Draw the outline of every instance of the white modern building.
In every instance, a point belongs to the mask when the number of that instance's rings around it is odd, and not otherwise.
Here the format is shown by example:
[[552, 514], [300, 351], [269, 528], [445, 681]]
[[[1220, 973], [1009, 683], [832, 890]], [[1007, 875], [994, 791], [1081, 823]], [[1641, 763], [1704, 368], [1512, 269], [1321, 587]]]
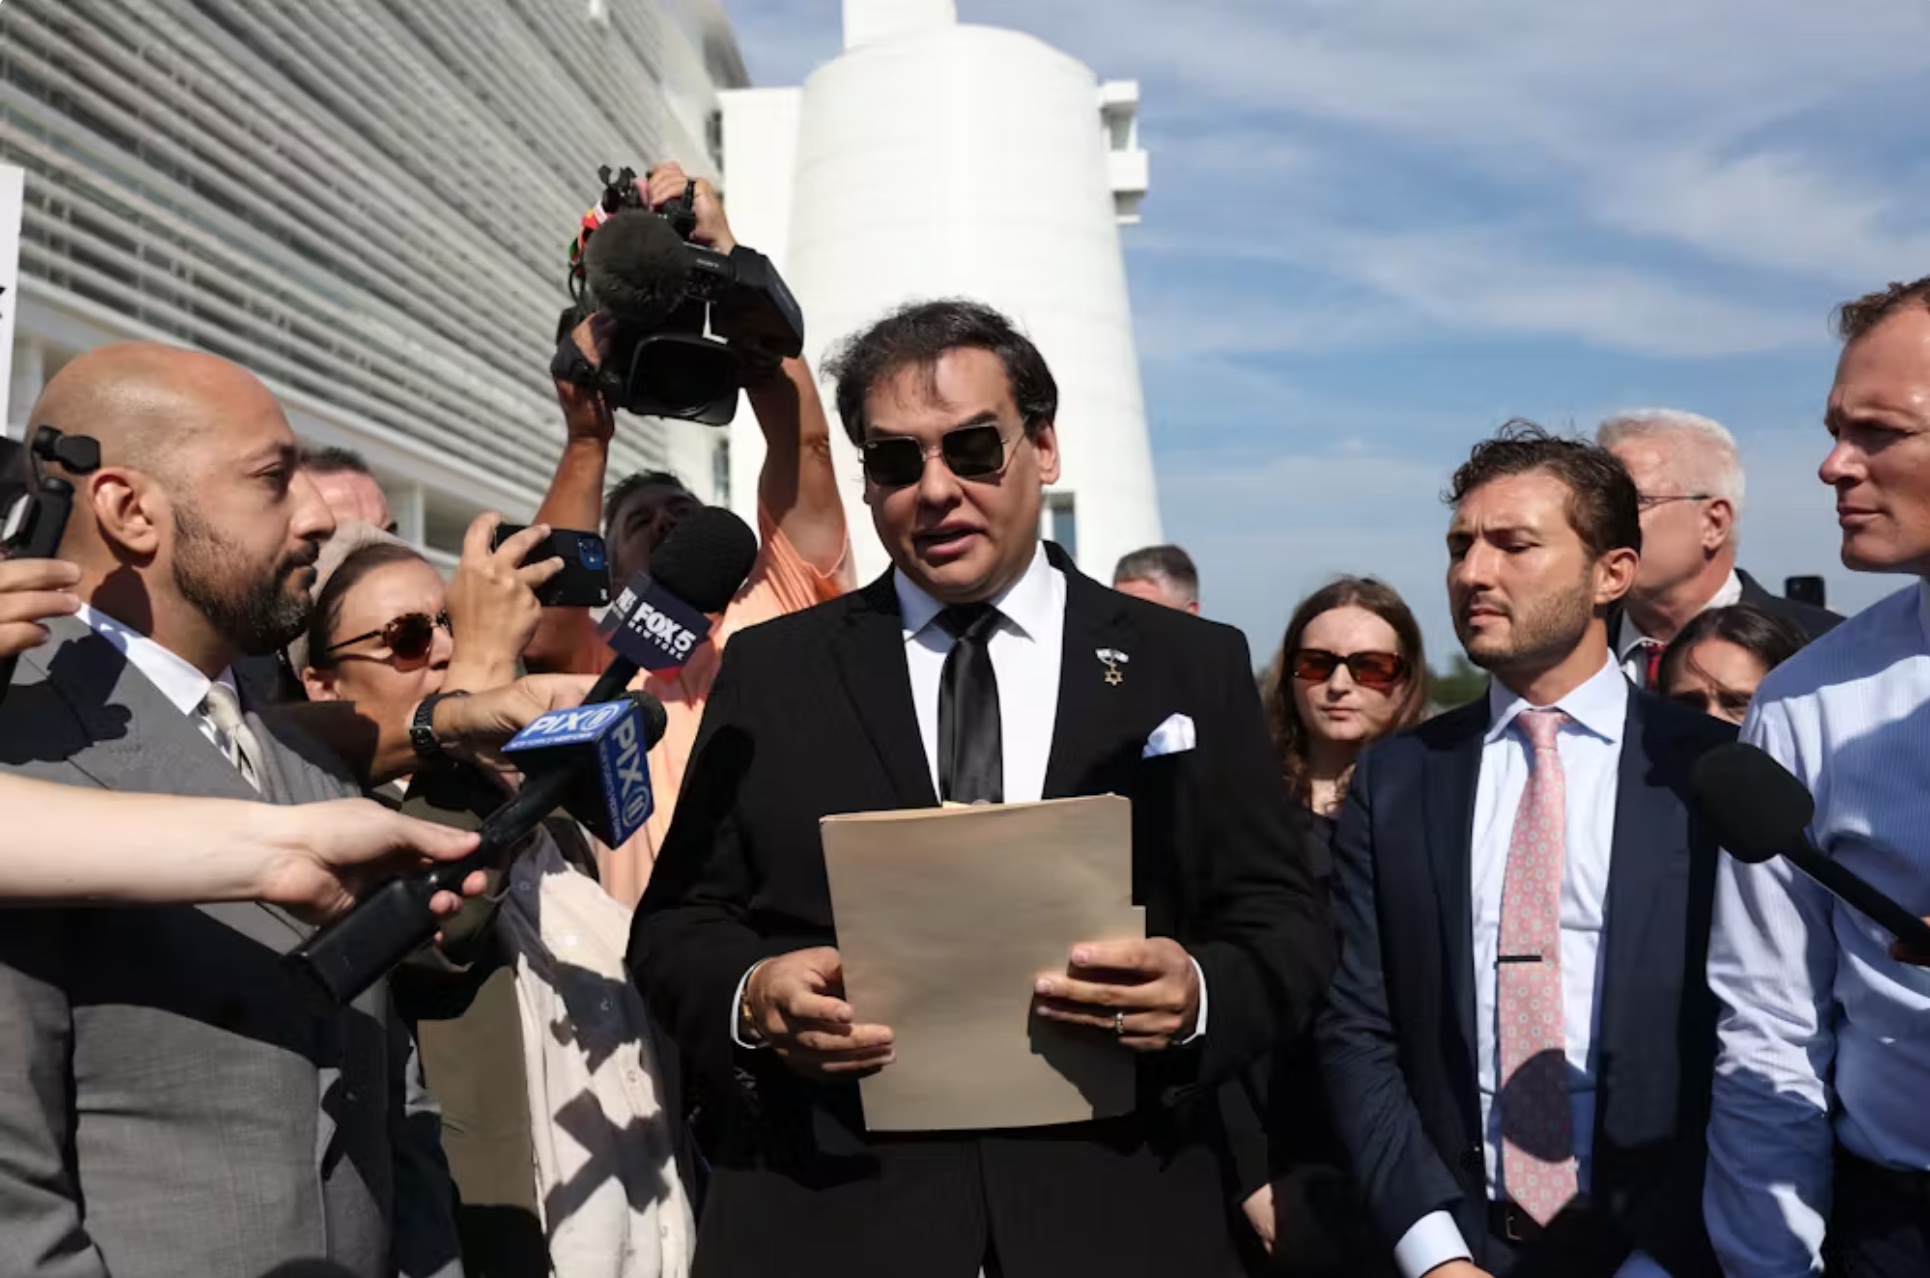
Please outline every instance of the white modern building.
[[[407, 534], [436, 550], [454, 550], [472, 513], [486, 506], [528, 515], [542, 496], [563, 435], [546, 372], [565, 295], [566, 250], [579, 218], [598, 193], [597, 166], [675, 157], [713, 178], [721, 167], [719, 91], [748, 83], [734, 38], [717, 0], [7, 0], [0, 4], [0, 161], [27, 171], [7, 434], [21, 436], [38, 389], [72, 355], [108, 341], [143, 338], [203, 347], [264, 375], [308, 443], [351, 446], [374, 463]], [[668, 465], [707, 497], [724, 497], [723, 434], [707, 428], [624, 419], [612, 471]]]
[[[1048, 497], [1048, 534], [1067, 544], [1087, 571], [1106, 576], [1119, 555], [1161, 539], [1157, 505], [1118, 227], [1134, 221], [1147, 185], [1147, 156], [1137, 143], [1137, 85], [1099, 81], [1088, 67], [1028, 35], [958, 22], [953, 0], [843, 0], [844, 51], [796, 88], [734, 90], [722, 94], [726, 192], [735, 234], [773, 256], [804, 308], [809, 359], [819, 366], [828, 347], [905, 301], [952, 296], [980, 299], [1012, 315], [1039, 345], [1060, 384], [1064, 479]], [[860, 570], [867, 577], [885, 563], [861, 503], [862, 481], [855, 453], [834, 428]], [[763, 442], [747, 412], [731, 432], [732, 491], [752, 495]]]

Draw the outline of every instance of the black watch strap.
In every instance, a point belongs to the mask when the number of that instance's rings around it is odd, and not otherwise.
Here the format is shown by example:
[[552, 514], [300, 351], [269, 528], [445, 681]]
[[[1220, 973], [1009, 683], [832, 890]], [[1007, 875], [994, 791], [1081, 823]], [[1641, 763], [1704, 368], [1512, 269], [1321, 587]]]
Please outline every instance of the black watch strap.
[[435, 735], [433, 724], [434, 709], [441, 700], [469, 695], [465, 690], [453, 690], [433, 693], [426, 697], [418, 704], [409, 729], [411, 744], [418, 758], [427, 763], [442, 762], [446, 755]]

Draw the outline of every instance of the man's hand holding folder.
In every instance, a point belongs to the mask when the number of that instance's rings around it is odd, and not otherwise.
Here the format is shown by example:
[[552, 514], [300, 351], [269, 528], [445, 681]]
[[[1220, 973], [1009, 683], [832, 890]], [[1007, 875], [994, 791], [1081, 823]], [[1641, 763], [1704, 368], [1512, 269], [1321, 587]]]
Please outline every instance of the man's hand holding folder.
[[784, 954], [756, 966], [746, 983], [739, 1028], [740, 1037], [771, 1048], [788, 1067], [808, 1078], [824, 1080], [860, 1077], [876, 1072], [894, 1060], [892, 1030], [882, 1025], [856, 1024], [853, 1008], [844, 1000], [843, 971], [838, 951], [827, 946]]
[[1182, 946], [1168, 938], [1081, 943], [1073, 948], [1065, 975], [1041, 975], [1035, 984], [1036, 1014], [1059, 1022], [1111, 1031], [1125, 1047], [1140, 1051], [1160, 1051], [1195, 1035], [1201, 1000], [1201, 986], [1197, 967]]

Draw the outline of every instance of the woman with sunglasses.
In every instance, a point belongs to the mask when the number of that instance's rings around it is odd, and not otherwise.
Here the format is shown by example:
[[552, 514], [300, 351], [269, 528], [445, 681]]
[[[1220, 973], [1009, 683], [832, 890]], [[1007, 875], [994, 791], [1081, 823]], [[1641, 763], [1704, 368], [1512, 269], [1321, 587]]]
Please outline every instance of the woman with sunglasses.
[[441, 573], [414, 549], [397, 541], [369, 540], [349, 550], [320, 582], [307, 638], [307, 660], [299, 672], [311, 701], [417, 700], [441, 689], [453, 648], [446, 605], [446, 589]]
[[497, 519], [487, 514], [471, 523], [457, 570], [446, 586], [441, 573], [410, 545], [369, 524], [341, 525], [319, 556], [309, 629], [290, 649], [291, 662], [311, 701], [364, 701], [409, 704], [449, 686], [477, 692], [512, 682], [543, 613], [534, 591], [563, 567], [559, 559], [523, 564], [523, 559], [550, 531], [540, 524], [520, 531], [492, 548]]
[[[1366, 745], [1419, 723], [1426, 709], [1426, 666], [1419, 626], [1398, 594], [1378, 580], [1341, 576], [1305, 599], [1294, 609], [1262, 694], [1284, 781], [1297, 801], [1307, 806], [1331, 834], [1356, 760]], [[1325, 1093], [1310, 1043], [1304, 1040], [1278, 1045], [1270, 1059], [1247, 1071], [1244, 1088], [1225, 1089], [1226, 1118], [1243, 1213], [1270, 1257], [1253, 1265], [1255, 1272], [1348, 1276], [1384, 1272], [1385, 1248], [1378, 1246], [1326, 1113]]]
[[1394, 590], [1372, 578], [1342, 577], [1303, 600], [1290, 620], [1264, 701], [1286, 781], [1296, 798], [1331, 825], [1345, 797], [1346, 782], [1361, 751], [1373, 741], [1416, 725], [1424, 716], [1427, 694], [1422, 639], [1412, 613]]
[[[659, 1052], [639, 996], [622, 969], [632, 912], [602, 887], [598, 853], [574, 823], [559, 816], [508, 868], [502, 886], [445, 925], [445, 948], [411, 960], [395, 977], [398, 1006], [414, 1023], [427, 1081], [444, 1112], [444, 1149], [460, 1194], [478, 1206], [461, 1208], [458, 1224], [470, 1267], [511, 1278], [594, 1271], [630, 1275], [686, 1271], [695, 1227], [680, 1168], [677, 1127], [665, 1103]], [[454, 681], [471, 688], [509, 680], [542, 615], [534, 590], [562, 564], [521, 566], [522, 559], [550, 530], [539, 525], [488, 548], [494, 521], [481, 519], [469, 530], [462, 562], [446, 591], [439, 573], [412, 548], [368, 526], [355, 527], [323, 552], [302, 675], [313, 699], [420, 698]], [[562, 1135], [557, 1114], [594, 1114], [595, 1120]], [[594, 1176], [600, 1188], [585, 1196], [574, 1189], [600, 1165], [620, 1170]], [[526, 1032], [538, 1026], [579, 1026], [580, 1036]]]

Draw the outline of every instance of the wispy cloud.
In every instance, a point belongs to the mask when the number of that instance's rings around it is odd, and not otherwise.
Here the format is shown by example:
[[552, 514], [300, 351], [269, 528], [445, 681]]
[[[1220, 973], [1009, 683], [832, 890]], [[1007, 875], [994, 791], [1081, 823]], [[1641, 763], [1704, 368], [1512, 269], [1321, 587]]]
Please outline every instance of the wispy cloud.
[[[1879, 283], [1930, 272], [1930, 154], [1921, 151], [1921, 104], [1930, 93], [1930, 6], [1909, 0], [1623, 0], [1618, 5], [1476, 0], [958, 0], [963, 20], [1015, 27], [1054, 43], [1108, 76], [1142, 81], [1142, 129], [1155, 166], [1145, 223], [1125, 236], [1167, 531], [1199, 552], [1211, 608], [1269, 644], [1297, 594], [1342, 569], [1379, 572], [1413, 595], [1436, 643], [1451, 639], [1439, 601], [1440, 484], [1471, 441], [1514, 412], [1585, 430], [1599, 414], [1633, 402], [1677, 402], [1724, 419], [1742, 440], [1752, 479], [1744, 559], [1764, 579], [1823, 570], [1839, 602], [1863, 604], [1896, 584], [1841, 572], [1827, 493], [1815, 480], [1819, 413], [1835, 352], [1825, 324], [1831, 304]], [[835, 0], [727, 0], [754, 74], [766, 83], [794, 82], [840, 47]]]

